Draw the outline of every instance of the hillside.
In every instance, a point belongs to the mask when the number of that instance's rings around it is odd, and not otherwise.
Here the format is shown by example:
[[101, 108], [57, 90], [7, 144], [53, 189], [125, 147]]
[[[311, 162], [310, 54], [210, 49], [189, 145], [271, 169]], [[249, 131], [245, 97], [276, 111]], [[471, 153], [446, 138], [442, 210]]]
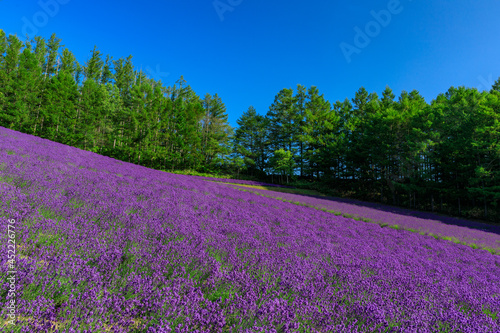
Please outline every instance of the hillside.
[[15, 277], [16, 296], [11, 298], [6, 290], [1, 296], [3, 324], [8, 320], [8, 304], [15, 299], [18, 330], [36, 332], [108, 331], [113, 332], [494, 332], [500, 331], [500, 256], [452, 242], [354, 220], [319, 210], [257, 195], [198, 178], [161, 172], [0, 127], [0, 207], [3, 249], [7, 253], [9, 237], [16, 242], [15, 264], [4, 255], [1, 259], [3, 284], [12, 283], [8, 278]]

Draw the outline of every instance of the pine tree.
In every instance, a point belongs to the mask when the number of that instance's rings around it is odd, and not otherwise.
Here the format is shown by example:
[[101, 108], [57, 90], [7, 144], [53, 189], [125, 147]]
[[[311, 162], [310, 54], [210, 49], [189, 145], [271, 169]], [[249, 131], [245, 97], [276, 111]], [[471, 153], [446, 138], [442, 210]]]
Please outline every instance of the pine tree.
[[95, 45], [91, 56], [83, 68], [83, 72], [86, 80], [91, 79], [96, 82], [100, 82], [103, 71], [104, 62], [101, 58], [101, 53]]
[[0, 71], [4, 72], [2, 85], [4, 104], [3, 110], [0, 114], [0, 125], [6, 127], [16, 130], [19, 130], [18, 125], [23, 116], [18, 109], [20, 101], [22, 101], [22, 97], [16, 89], [18, 84], [19, 66], [19, 59], [21, 54], [22, 42], [14, 35], [9, 35], [7, 39], [8, 43], [8, 47], [6, 48]]
[[79, 111], [77, 115], [75, 137], [79, 147], [83, 148], [84, 150], [96, 148], [96, 140], [98, 140], [99, 129], [98, 125], [104, 111], [105, 91], [93, 78], [86, 79], [81, 88], [81, 98], [78, 105]]
[[71, 145], [75, 145], [74, 130], [76, 122], [76, 111], [78, 99], [78, 88], [72, 74], [71, 69], [65, 68], [55, 76], [51, 78], [47, 86], [46, 98], [45, 102], [46, 106], [48, 122], [46, 126], [46, 137], [52, 140]]
[[108, 54], [104, 63], [104, 64], [100, 80], [100, 84], [103, 85], [104, 85], [111, 82], [113, 78], [112, 65], [112, 56], [111, 58]]
[[20, 56], [19, 61], [18, 76], [15, 85], [15, 90], [20, 98], [19, 98], [14, 106], [18, 112], [19, 116], [17, 123], [18, 130], [25, 132], [29, 132], [33, 128], [40, 103], [45, 83], [43, 82], [42, 69], [38, 61], [35, 53], [33, 52], [31, 43], [27, 41], [24, 49]]
[[305, 125], [306, 121], [306, 100], [307, 96], [306, 87], [299, 84], [297, 87], [297, 91], [295, 96], [296, 102], [296, 106], [295, 110], [296, 114], [296, 118], [294, 124], [296, 128], [296, 135], [298, 139], [299, 145], [298, 151], [298, 155], [296, 159], [298, 165], [300, 169], [300, 176], [302, 177], [304, 174], [304, 142], [300, 138], [301, 129]]
[[202, 122], [202, 134], [203, 140], [202, 153], [204, 156], [205, 165], [213, 168], [222, 161], [220, 157], [229, 154], [227, 147], [229, 138], [230, 128], [225, 106], [217, 94], [211, 96], [207, 93], [203, 101], [204, 115]]
[[305, 105], [305, 120], [301, 128], [301, 132], [300, 139], [303, 143], [305, 148], [304, 157], [307, 164], [307, 170], [312, 179], [315, 174], [318, 179], [321, 173], [329, 173], [334, 159], [337, 154], [337, 134], [339, 122], [339, 116], [332, 111], [331, 104], [326, 100], [322, 94], [320, 95], [317, 87], [311, 86], [307, 93], [307, 101]]
[[[3, 70], [5, 65], [5, 53], [9, 45], [8, 42], [7, 37], [4, 31], [0, 28], [0, 114], [3, 114], [5, 108], [6, 108], [7, 104], [6, 95], [5, 97], [7, 86], [7, 73]], [[1, 117], [0, 122], [3, 126], [3, 122]]]
[[270, 107], [266, 116], [269, 120], [269, 147], [272, 152], [281, 149], [289, 150], [295, 157], [299, 140], [298, 139], [298, 134], [300, 122], [297, 119], [296, 105], [297, 101], [293, 94], [293, 89], [282, 89], [275, 97], [274, 103]]
[[254, 107], [250, 106], [237, 121], [238, 127], [235, 132], [234, 141], [234, 148], [237, 154], [243, 157], [246, 168], [252, 175], [257, 173], [262, 174], [266, 168], [268, 137], [268, 119], [261, 115], [258, 115]]
[[490, 92], [492, 93], [494, 91], [500, 92], [500, 78], [498, 79], [497, 79], [493, 85], [491, 90]]
[[61, 40], [57, 38], [55, 34], [52, 34], [51, 37], [48, 42], [47, 47], [46, 65], [45, 72], [45, 79], [47, 80], [58, 71], [57, 64], [57, 58], [59, 50], [61, 46], [60, 44]]

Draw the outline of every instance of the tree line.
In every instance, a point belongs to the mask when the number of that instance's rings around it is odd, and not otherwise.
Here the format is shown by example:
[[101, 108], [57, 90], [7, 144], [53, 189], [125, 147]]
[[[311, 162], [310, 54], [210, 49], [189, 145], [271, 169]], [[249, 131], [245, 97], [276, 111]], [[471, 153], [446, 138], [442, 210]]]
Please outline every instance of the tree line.
[[276, 96], [266, 115], [258, 115], [252, 106], [240, 117], [234, 138], [234, 149], [243, 157], [247, 170], [263, 176], [271, 174], [280, 175], [282, 179], [296, 178], [313, 180], [318, 188], [337, 194], [414, 208], [500, 221], [497, 208], [500, 197], [500, 78], [489, 92], [479, 92], [476, 88], [452, 87], [428, 104], [416, 89], [410, 92], [403, 91], [398, 99], [388, 86], [382, 93], [382, 97], [361, 87], [352, 98], [330, 104], [315, 86], [308, 88], [298, 84], [295, 92], [291, 89], [283, 89]]
[[131, 56], [115, 60], [94, 48], [85, 64], [79, 63], [71, 51], [61, 45], [61, 40], [54, 35], [48, 40], [38, 36], [24, 42], [14, 35], [7, 35], [0, 29], [0, 125], [9, 128], [130, 162], [161, 170], [193, 170], [212, 173], [224, 172], [240, 176], [250, 176], [267, 181], [315, 187], [331, 194], [347, 196], [414, 208], [498, 220], [498, 202], [500, 195], [500, 78], [488, 92], [466, 87], [452, 87], [445, 93], [439, 94], [429, 105], [417, 91], [403, 92], [397, 98], [388, 86], [380, 96], [361, 87], [352, 98], [330, 104], [316, 86], [280, 90], [265, 115], [258, 114], [254, 107], [249, 107], [237, 121], [238, 126], [235, 130], [228, 124], [226, 108], [218, 94], [198, 96], [182, 77], [172, 86], [166, 86], [133, 67]]
[[232, 130], [227, 121], [226, 107], [218, 95], [207, 94], [202, 98], [195, 93], [182, 77], [172, 86], [165, 87], [162, 82], [149, 78], [143, 71], [134, 69], [131, 56], [114, 60], [109, 56], [104, 57], [98, 49], [94, 48], [87, 62], [80, 65], [71, 51], [66, 48], [62, 49], [61, 41], [54, 33], [49, 40], [39, 37], [23, 42], [15, 35], [6, 36], [0, 29], [0, 125], [8, 128], [153, 168], [169, 170], [180, 169], [211, 170], [224, 163], [224, 157], [230, 152], [229, 139]]

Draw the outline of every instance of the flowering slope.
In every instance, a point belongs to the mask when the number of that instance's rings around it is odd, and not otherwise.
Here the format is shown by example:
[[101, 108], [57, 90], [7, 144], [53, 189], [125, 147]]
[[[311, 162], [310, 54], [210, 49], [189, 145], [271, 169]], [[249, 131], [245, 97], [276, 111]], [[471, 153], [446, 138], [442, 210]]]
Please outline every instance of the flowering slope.
[[408, 230], [413, 230], [425, 234], [440, 236], [446, 239], [469, 244], [473, 244], [479, 247], [493, 250], [500, 254], [500, 225], [492, 225], [446, 216], [441, 216], [427, 212], [418, 212], [396, 207], [392, 207], [385, 205], [341, 198], [313, 196], [279, 192], [279, 193], [269, 190], [255, 188], [245, 189], [246, 190], [269, 197], [278, 198], [285, 201], [297, 203], [309, 206], [350, 215], [357, 218], [365, 218], [377, 223], [385, 225], [395, 225]]
[[[6, 129], [0, 127], [0, 207], [2, 235], [6, 235], [6, 219], [16, 219], [18, 327], [24, 332], [64, 331], [167, 332], [494, 332], [500, 331], [500, 284], [500, 258], [487, 252], [401, 230], [394, 230], [259, 196], [187, 176], [169, 174], [122, 162]], [[3, 290], [7, 289], [5, 257], [0, 259]], [[6, 319], [7, 293], [1, 293], [1, 318]], [[2, 236], [2, 245], [6, 254], [7, 237]]]

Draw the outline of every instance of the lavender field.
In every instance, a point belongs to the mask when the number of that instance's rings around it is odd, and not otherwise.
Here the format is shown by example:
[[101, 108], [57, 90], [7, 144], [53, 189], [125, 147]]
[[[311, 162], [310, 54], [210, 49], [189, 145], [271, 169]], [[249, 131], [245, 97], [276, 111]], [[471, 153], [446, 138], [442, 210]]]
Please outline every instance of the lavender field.
[[[7, 305], [13, 300], [8, 295], [8, 219], [15, 220], [16, 268], [15, 293], [16, 325], [8, 327], [20, 332], [500, 332], [500, 255], [403, 230], [392, 229], [265, 197], [194, 177], [170, 174], [123, 162], [0, 127], [0, 205], [2, 245], [1, 272], [3, 286], [0, 300], [2, 325], [9, 319]], [[460, 229], [445, 230], [452, 233]]]
[[[487, 250], [494, 254], [500, 254], [500, 225], [487, 224], [446, 216], [442, 216], [428, 212], [414, 211], [402, 208], [344, 198], [325, 197], [278, 192], [256, 188], [242, 188], [242, 189], [268, 197], [272, 197], [286, 201], [317, 208], [339, 214], [351, 216], [355, 218], [379, 224], [383, 227], [388, 226], [396, 227], [411, 231], [452, 241]], [[239, 182], [233, 181], [236, 186]]]

